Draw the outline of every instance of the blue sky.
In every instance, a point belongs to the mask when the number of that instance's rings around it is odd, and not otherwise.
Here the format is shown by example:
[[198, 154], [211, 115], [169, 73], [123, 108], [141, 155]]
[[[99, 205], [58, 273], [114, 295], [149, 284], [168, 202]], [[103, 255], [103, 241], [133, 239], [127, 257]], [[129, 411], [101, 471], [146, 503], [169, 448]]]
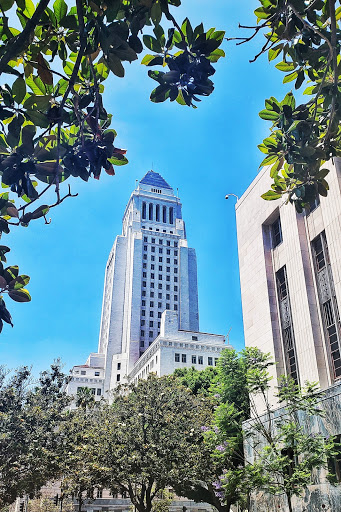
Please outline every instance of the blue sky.
[[[200, 330], [225, 334], [231, 327], [230, 342], [239, 350], [244, 345], [238, 266], [234, 204], [234, 199], [224, 200], [226, 193], [241, 195], [256, 175], [261, 156], [257, 146], [268, 132], [269, 124], [258, 117], [258, 113], [264, 106], [264, 99], [272, 95], [281, 98], [286, 90], [281, 83], [283, 75], [269, 64], [265, 55], [254, 64], [249, 63], [265, 39], [259, 37], [250, 43], [236, 47], [234, 42], [224, 42], [227, 58], [219, 60], [214, 77], [215, 91], [209, 98], [204, 98], [197, 111], [174, 103], [154, 104], [148, 100], [155, 83], [147, 75], [147, 69], [138, 63], [126, 64], [126, 79], [112, 77], [107, 81], [104, 104], [114, 116], [112, 126], [118, 131], [117, 146], [128, 150], [129, 165], [118, 168], [115, 178], [102, 174], [100, 181], [72, 182], [72, 191], [80, 193], [78, 197], [69, 199], [51, 212], [52, 223], [47, 226], [41, 220], [33, 222], [28, 228], [15, 229], [1, 241], [12, 247], [8, 263], [19, 264], [20, 272], [32, 276], [28, 289], [32, 295], [32, 303], [17, 304], [8, 299], [7, 303], [15, 324], [13, 329], [6, 325], [0, 337], [0, 363], [12, 368], [25, 364], [34, 366], [35, 373], [45, 368], [57, 357], [61, 357], [67, 371], [73, 364], [83, 364], [89, 352], [97, 350], [105, 264], [115, 236], [120, 233], [123, 211], [135, 184], [151, 168], [161, 174], [180, 195], [189, 244], [196, 249], [198, 262]], [[194, 25], [204, 21], [205, 28], [215, 27], [227, 31], [227, 37], [241, 36], [237, 23], [254, 24], [253, 10], [258, 6], [257, 0], [241, 0], [237, 2], [197, 0], [183, 0], [183, 6], [175, 11], [178, 21], [188, 16]]]

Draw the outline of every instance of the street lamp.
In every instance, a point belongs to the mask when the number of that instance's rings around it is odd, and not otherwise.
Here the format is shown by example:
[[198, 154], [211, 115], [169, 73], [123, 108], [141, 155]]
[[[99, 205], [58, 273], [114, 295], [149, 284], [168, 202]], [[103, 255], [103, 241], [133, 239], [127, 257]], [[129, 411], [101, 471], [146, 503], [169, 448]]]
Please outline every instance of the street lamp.
[[231, 196], [234, 196], [238, 202], [239, 198], [236, 194], [230, 193], [226, 195], [225, 198], [226, 199], [227, 199]]

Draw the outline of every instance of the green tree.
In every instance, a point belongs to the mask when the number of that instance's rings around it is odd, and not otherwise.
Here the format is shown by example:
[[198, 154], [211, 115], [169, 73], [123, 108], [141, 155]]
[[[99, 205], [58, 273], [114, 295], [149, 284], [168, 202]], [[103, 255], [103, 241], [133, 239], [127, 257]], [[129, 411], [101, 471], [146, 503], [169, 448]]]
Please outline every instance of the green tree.
[[83, 393], [80, 397], [78, 409], [70, 411], [68, 421], [63, 425], [61, 433], [63, 437], [63, 452], [64, 454], [63, 463], [60, 469], [61, 481], [61, 495], [62, 499], [69, 497], [76, 498], [78, 502], [78, 510], [81, 511], [85, 499], [93, 499], [95, 490], [100, 486], [105, 470], [99, 459], [100, 448], [99, 441], [100, 424], [103, 419], [101, 404], [95, 405], [93, 400], [89, 400], [89, 396]]
[[[206, 424], [201, 426], [204, 439], [202, 443], [196, 447], [192, 469], [184, 478], [175, 480], [173, 486], [177, 492], [197, 502], [205, 502], [209, 503], [221, 512], [229, 511], [232, 504], [244, 502], [243, 441], [241, 422], [248, 417], [248, 395], [246, 383], [246, 372], [244, 359], [237, 354], [235, 350], [225, 349], [219, 359], [217, 368], [208, 368], [200, 372], [194, 368], [177, 370], [173, 373], [184, 385], [200, 396], [205, 396], [207, 404], [211, 407], [211, 415]], [[222, 485], [227, 482], [228, 477], [229, 487]]]
[[63, 391], [66, 379], [60, 368], [60, 364], [52, 364], [50, 370], [41, 373], [38, 383], [32, 383], [31, 371], [27, 367], [20, 369], [10, 377], [2, 368], [0, 375], [0, 508], [15, 501], [18, 496], [26, 494], [33, 495], [39, 491], [41, 487], [58, 474], [63, 456], [60, 428], [67, 416], [65, 412], [69, 399]]
[[217, 378], [217, 369], [214, 367], [208, 367], [201, 371], [193, 367], [189, 368], [180, 368], [175, 370], [173, 375], [178, 378], [182, 385], [189, 389], [195, 395], [199, 394], [204, 396], [208, 396], [212, 395], [212, 386]]
[[195, 460], [196, 446], [204, 440], [201, 429], [210, 413], [210, 409], [205, 407], [205, 401], [194, 396], [171, 377], [158, 378], [151, 376], [145, 381], [140, 381], [137, 386], [123, 387], [115, 394], [113, 404], [107, 410], [107, 418], [101, 421], [100, 458], [101, 464], [107, 468], [107, 474], [102, 485], [112, 490], [113, 494], [124, 491], [129, 497], [133, 505], [140, 512], [150, 512], [156, 499], [161, 491], [171, 485], [174, 480], [183, 480], [191, 472]]
[[[272, 122], [271, 134], [258, 147], [266, 156], [260, 165], [271, 165], [270, 174], [273, 180], [272, 188], [261, 197], [268, 200], [278, 199], [283, 195], [287, 195], [287, 200], [294, 204], [299, 212], [319, 195], [326, 196], [329, 188], [326, 178], [329, 171], [322, 165], [336, 156], [341, 156], [340, 51], [339, 37], [341, 8], [336, 0], [259, 0], [260, 6], [254, 11], [257, 21], [254, 27], [239, 26], [252, 31], [251, 35], [237, 38], [239, 45], [254, 39], [257, 34], [263, 34], [265, 38], [261, 44], [259, 52], [252, 61], [267, 52], [269, 61], [279, 60], [275, 67], [285, 75], [282, 83], [292, 83], [299, 94], [299, 101], [295, 100], [293, 93], [289, 92], [281, 102], [272, 96], [265, 100], [265, 109], [259, 113], [261, 118]], [[301, 100], [302, 92], [310, 98], [305, 102]]]
[[[244, 426], [244, 439], [246, 444], [250, 442], [254, 455], [254, 461], [246, 461], [244, 472], [244, 478], [247, 482], [249, 491], [257, 489], [276, 495], [282, 495], [286, 496], [289, 509], [292, 512], [292, 497], [301, 495], [308, 485], [312, 483], [313, 472], [321, 467], [327, 469], [327, 459], [335, 453], [333, 439], [320, 432], [314, 432], [310, 430], [313, 418], [323, 417], [324, 413], [321, 407], [321, 399], [324, 395], [319, 390], [317, 385], [308, 383], [302, 388], [291, 379], [283, 376], [277, 392], [278, 404], [274, 405], [269, 399], [268, 394], [271, 378], [268, 371], [269, 366], [273, 364], [268, 355], [254, 348], [250, 348], [243, 351], [242, 356], [245, 360], [247, 385], [250, 396], [251, 419]], [[259, 415], [259, 399], [263, 403], [265, 414]], [[230, 483], [227, 478], [222, 487], [229, 487]], [[255, 398], [258, 398], [258, 406], [255, 405]]]
[[[114, 166], [127, 164], [126, 151], [115, 146], [116, 131], [110, 127], [112, 116], [104, 107], [102, 95], [109, 76], [124, 77], [126, 63], [134, 62], [145, 49], [152, 53], [143, 56], [141, 63], [149, 68], [148, 74], [157, 84], [150, 97], [152, 102], [176, 101], [180, 104], [194, 107], [201, 97], [210, 95], [214, 88], [211, 78], [215, 71], [214, 65], [224, 53], [220, 47], [224, 37], [224, 31], [204, 30], [203, 24], [193, 27], [187, 17], [180, 25], [175, 18], [172, 10], [181, 4], [181, 0], [75, 0], [71, 5], [62, 0], [39, 0], [36, 7], [32, 0], [2, 0], [0, 8], [2, 13], [0, 28], [0, 74], [7, 77], [8, 83], [3, 83], [0, 93], [0, 171], [2, 187], [9, 189], [0, 194], [0, 235], [8, 233], [13, 226], [27, 226], [36, 219], [43, 218], [46, 224], [49, 211], [73, 195], [69, 184], [67, 193], [62, 192], [61, 184], [71, 176], [86, 181], [91, 177], [99, 180], [102, 169], [110, 175], [115, 175]], [[0, 294], [7, 293], [14, 300], [29, 300], [28, 292], [21, 290], [14, 294], [7, 280], [0, 282]], [[47, 205], [46, 192], [53, 187], [56, 201]], [[0, 245], [0, 259], [9, 249], [6, 245]], [[0, 307], [0, 316], [6, 320]], [[166, 32], [161, 23], [165, 23]]]

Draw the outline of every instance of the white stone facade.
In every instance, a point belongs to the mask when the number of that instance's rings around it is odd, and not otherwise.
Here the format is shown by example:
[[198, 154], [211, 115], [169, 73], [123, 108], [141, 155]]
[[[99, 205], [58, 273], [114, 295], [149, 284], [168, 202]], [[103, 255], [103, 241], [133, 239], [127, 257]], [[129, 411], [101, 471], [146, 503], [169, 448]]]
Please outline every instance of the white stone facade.
[[[67, 391], [73, 395], [82, 386], [94, 387], [92, 371], [101, 367], [102, 392], [96, 390], [96, 396], [104, 396], [122, 382], [142, 377], [137, 370], [145, 360], [149, 372], [154, 371], [159, 375], [169, 374], [182, 365], [175, 361], [175, 345], [170, 345], [170, 339], [185, 346], [179, 358], [185, 358], [182, 354], [188, 354], [185, 365], [202, 369], [214, 362], [225, 343], [224, 336], [199, 333], [199, 324], [196, 251], [188, 247], [180, 200], [165, 180], [157, 173], [149, 171], [132, 193], [124, 212], [122, 234], [117, 236], [109, 256], [106, 268], [98, 354], [92, 354], [87, 362], [88, 368], [75, 366], [72, 371], [72, 378]], [[156, 349], [156, 345], [160, 348], [157, 365], [148, 358]]]
[[327, 164], [330, 171], [327, 177], [330, 187], [328, 197], [320, 197], [320, 203], [312, 206], [309, 212], [298, 214], [293, 206], [284, 204], [282, 200], [264, 201], [260, 196], [270, 188], [269, 168], [264, 168], [236, 204], [236, 210], [240, 274], [245, 340], [246, 346], [254, 346], [271, 355], [278, 364], [272, 368], [272, 394], [277, 385], [279, 376], [283, 374], [293, 375], [300, 384], [306, 381], [317, 381], [323, 389], [341, 382], [341, 350], [340, 319], [338, 311], [341, 305], [341, 159], [335, 159], [335, 163]]

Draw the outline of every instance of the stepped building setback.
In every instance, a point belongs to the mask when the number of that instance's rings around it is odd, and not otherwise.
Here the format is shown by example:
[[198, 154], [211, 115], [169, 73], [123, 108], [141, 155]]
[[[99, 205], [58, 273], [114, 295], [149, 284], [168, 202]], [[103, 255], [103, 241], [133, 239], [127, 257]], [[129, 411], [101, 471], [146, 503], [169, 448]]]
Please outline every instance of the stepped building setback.
[[75, 395], [79, 387], [90, 387], [97, 400], [123, 382], [135, 382], [152, 372], [159, 376], [172, 373], [176, 368], [192, 367], [199, 369], [215, 365], [222, 349], [227, 347], [224, 336], [199, 332], [197, 266], [195, 249], [188, 247], [185, 224], [182, 218], [182, 206], [180, 200], [160, 174], [149, 170], [133, 192], [124, 211], [122, 234], [117, 236], [109, 256], [106, 269], [98, 353], [91, 354], [84, 365], [74, 366], [71, 372], [72, 378], [68, 386], [68, 393]]

